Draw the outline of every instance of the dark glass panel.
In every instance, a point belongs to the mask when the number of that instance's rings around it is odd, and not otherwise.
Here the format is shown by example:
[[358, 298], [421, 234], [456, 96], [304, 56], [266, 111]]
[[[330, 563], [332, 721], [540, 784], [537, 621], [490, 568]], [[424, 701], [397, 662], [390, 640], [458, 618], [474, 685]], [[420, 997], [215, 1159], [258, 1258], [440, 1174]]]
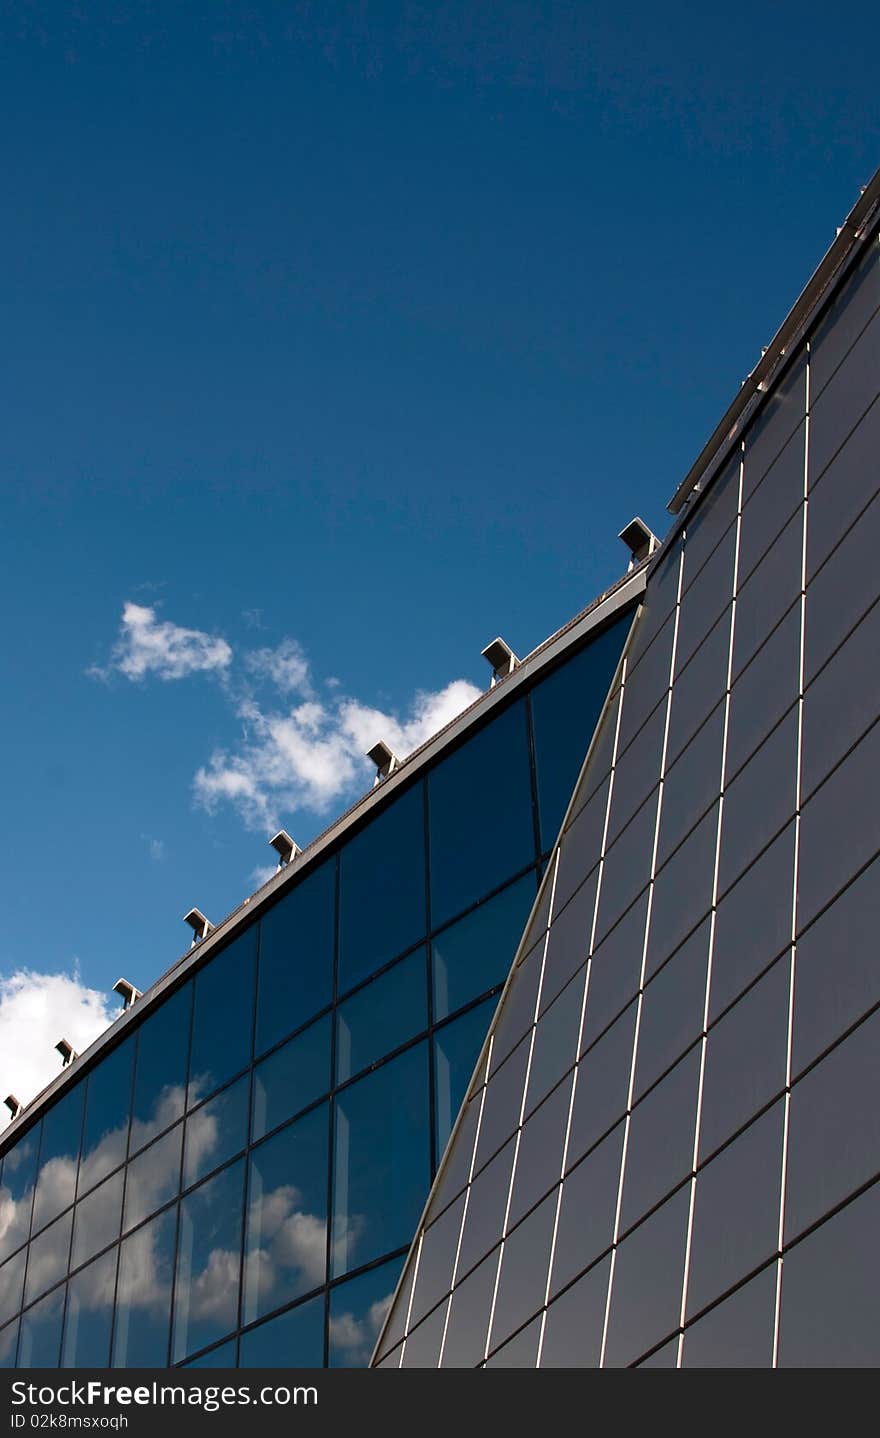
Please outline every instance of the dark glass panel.
[[77, 1192], [82, 1195], [123, 1162], [126, 1155], [135, 1045], [135, 1040], [132, 1036], [101, 1061], [88, 1077], [85, 1106], [85, 1116]]
[[426, 953], [423, 947], [361, 989], [337, 1008], [336, 1083], [343, 1083], [426, 1029], [428, 1023]]
[[851, 433], [821, 476], [821, 482], [811, 482], [807, 539], [807, 580], [808, 584], [851, 526], [855, 523], [876, 488], [876, 481], [866, 481], [880, 447], [880, 405], [875, 403]]
[[156, 1141], [129, 1163], [126, 1175], [123, 1230], [132, 1228], [175, 1196], [179, 1192], [183, 1125], [180, 1124]]
[[725, 707], [722, 702], [714, 711], [665, 775], [656, 865], [659, 870], [674, 850], [685, 838], [718, 795], [721, 784], [722, 754], [725, 723]]
[[[633, 672], [665, 624], [677, 600], [683, 544], [683, 532], [679, 532], [669, 543], [664, 553], [656, 556], [649, 567], [647, 588], [639, 607], [638, 619], [628, 651], [628, 672]], [[708, 492], [700, 509], [705, 509], [715, 501], [709, 499]], [[725, 530], [729, 521], [726, 517], [720, 527]], [[714, 484], [711, 491], [717, 492]]]
[[609, 1367], [627, 1366], [672, 1332], [679, 1324], [689, 1207], [689, 1188], [686, 1184], [631, 1234], [618, 1248], [612, 1286], [605, 1365]]
[[176, 1221], [176, 1210], [172, 1209], [155, 1218], [122, 1241], [120, 1253], [113, 1344], [113, 1367], [165, 1367], [167, 1357]]
[[512, 964], [523, 929], [536, 895], [535, 877], [530, 874], [482, 904], [466, 917], [434, 937], [432, 947], [435, 1021], [439, 1021], [489, 989], [505, 980]]
[[[643, 654], [630, 656], [624, 681], [622, 707], [618, 737], [618, 755], [622, 753], [660, 702], [664, 699], [669, 688], [673, 638], [675, 630], [675, 612], [673, 611]], [[637, 641], [641, 625], [640, 620], [635, 636]]]
[[286, 1119], [326, 1093], [330, 1086], [331, 1015], [325, 1015], [276, 1051], [254, 1069], [252, 1141], [256, 1141]]
[[556, 915], [550, 933], [550, 939], [541, 991], [541, 1008], [546, 1009], [573, 975], [587, 960], [594, 917], [598, 877], [598, 867], [587, 880], [581, 884], [563, 910]]
[[24, 1303], [28, 1304], [59, 1281], [67, 1273], [72, 1221], [72, 1209], [55, 1221], [31, 1241], [29, 1248], [24, 1298]]
[[710, 1030], [708, 1035], [702, 1100], [699, 1153], [701, 1161], [707, 1157], [738, 1128], [746, 1123], [785, 1086], [790, 992], [790, 959], [786, 953]]
[[684, 585], [688, 587], [698, 574], [723, 537], [727, 534], [736, 517], [739, 503], [741, 452], [738, 445], [719, 474], [712, 478], [707, 488], [699, 494], [694, 494], [688, 508], [685, 535], [685, 552]]
[[776, 1263], [771, 1265], [684, 1332], [682, 1368], [768, 1368], [772, 1366], [776, 1291]]
[[546, 942], [545, 935], [518, 964], [505, 994], [504, 1001], [495, 1024], [491, 1057], [491, 1073], [495, 1073], [534, 1023], [537, 1008]]
[[76, 1174], [80, 1143], [85, 1085], [80, 1083], [65, 1094], [43, 1117], [31, 1232], [35, 1233], [73, 1202], [76, 1183]]
[[817, 326], [811, 339], [810, 372], [811, 400], [816, 400], [861, 333], [880, 304], [880, 242], [875, 234], [864, 255]]
[[19, 1320], [17, 1319], [6, 1327], [0, 1330], [0, 1369], [14, 1368], [19, 1328]]
[[339, 958], [338, 990], [344, 993], [421, 938], [426, 930], [424, 824], [424, 789], [419, 783], [401, 795], [343, 847], [340, 857]]
[[736, 549], [736, 524], [732, 523], [695, 577], [690, 569], [687, 542], [685, 548], [684, 590], [682, 596], [676, 648], [676, 673], [680, 671], [733, 597], [734, 564]]
[[410, 1242], [429, 1184], [430, 1148], [427, 1043], [419, 1044], [341, 1092], [336, 1098], [332, 1269], [334, 1277]]
[[724, 892], [759, 852], [783, 827], [795, 811], [798, 756], [798, 709], [795, 705], [728, 786], [725, 794], [719, 866], [719, 892]]
[[710, 924], [707, 919], [686, 941], [648, 984], [644, 991], [639, 1029], [634, 1095], [636, 1099], [688, 1049], [702, 1031], [706, 992]]
[[666, 756], [667, 767], [671, 766], [694, 734], [722, 698], [726, 689], [729, 659], [731, 620], [731, 607], [727, 607], [676, 679], [673, 691]]
[[535, 854], [529, 771], [528, 741], [524, 701], [520, 701], [502, 713], [432, 771], [428, 779], [431, 858], [431, 914], [434, 927], [444, 922], [534, 860]]
[[525, 1213], [557, 1183], [562, 1171], [566, 1131], [571, 1097], [572, 1082], [570, 1077], [562, 1081], [530, 1116], [523, 1125], [508, 1218], [508, 1228], [518, 1223]]
[[779, 1347], [780, 1367], [831, 1368], [877, 1367], [880, 1357], [880, 1249], [876, 1240], [880, 1221], [880, 1185], [875, 1185], [799, 1243], [784, 1256]]
[[[803, 810], [800, 833], [798, 897], [798, 927], [802, 928], [880, 849], [880, 806], [877, 802], [877, 775], [880, 770], [880, 724], [877, 724], [815, 793]], [[834, 843], [829, 843], [829, 835], [834, 835]]]
[[390, 1305], [403, 1262], [403, 1258], [397, 1258], [330, 1290], [329, 1367], [363, 1368], [367, 1367]]
[[431, 1218], [436, 1217], [441, 1211], [464, 1187], [468, 1181], [473, 1158], [477, 1124], [482, 1104], [482, 1094], [478, 1095], [467, 1102], [454, 1137], [443, 1157], [443, 1166], [438, 1173], [431, 1208]]
[[123, 1173], [121, 1169], [78, 1202], [74, 1211], [73, 1240], [70, 1261], [71, 1270], [77, 1268], [118, 1238], [120, 1232], [123, 1186]]
[[584, 973], [575, 976], [568, 986], [540, 1016], [536, 1028], [531, 1058], [524, 1114], [529, 1114], [564, 1074], [572, 1069], [578, 1057], [578, 1044], [584, 992]]
[[447, 1304], [443, 1303], [436, 1309], [407, 1337], [404, 1347], [392, 1354], [389, 1366], [412, 1368], [438, 1368], [447, 1310]]
[[224, 1335], [237, 1326], [243, 1195], [244, 1161], [239, 1161], [216, 1175], [181, 1201], [175, 1289], [172, 1358], [176, 1362]]
[[678, 1365], [679, 1336], [675, 1336], [636, 1365], [640, 1369], [676, 1369]]
[[803, 543], [804, 511], [800, 506], [761, 561], [747, 578], [741, 574], [736, 609], [733, 660], [733, 674], [735, 679], [789, 609], [801, 591], [803, 572]]
[[802, 760], [802, 792], [805, 799], [864, 733], [880, 712], [880, 665], [876, 662], [880, 649], [880, 602], [878, 602], [821, 671], [806, 691], [803, 716]]
[[117, 1269], [118, 1249], [114, 1248], [83, 1269], [68, 1282], [61, 1366], [66, 1368], [109, 1367], [111, 1327]]
[[324, 1342], [324, 1297], [320, 1295], [241, 1335], [238, 1367], [243, 1368], [318, 1368], [323, 1366]]
[[25, 1267], [26, 1251], [23, 1247], [0, 1267], [0, 1329], [18, 1312], [21, 1307]]
[[326, 1282], [327, 1257], [327, 1179], [329, 1136], [329, 1107], [324, 1103], [250, 1152], [243, 1319], [247, 1323]]
[[810, 472], [812, 477], [819, 477], [876, 397], [880, 386], [880, 315], [875, 314], [855, 343], [819, 397], [811, 403], [810, 438]]
[[[407, 1327], [413, 1328], [451, 1289], [465, 1210], [466, 1195], [462, 1194], [424, 1232], [419, 1243], [415, 1290], [408, 1319], [404, 1310]], [[395, 1326], [400, 1337], [403, 1332], [403, 1320]], [[391, 1346], [391, 1342], [385, 1341], [385, 1349]]]
[[17, 1144], [5, 1154], [0, 1185], [0, 1211], [3, 1215], [3, 1221], [0, 1225], [0, 1262], [22, 1245], [28, 1237], [33, 1199], [33, 1190], [40, 1136], [40, 1125], [38, 1124], [15, 1143]]
[[548, 849], [555, 841], [615, 671], [632, 621], [632, 612], [628, 610], [565, 664], [536, 686], [531, 695], [542, 849]]
[[496, 1006], [496, 999], [490, 998], [439, 1030], [434, 1037], [436, 1150], [437, 1160], [442, 1155], [464, 1097]]
[[[744, 507], [741, 525], [739, 561], [740, 583], [750, 573], [803, 499], [805, 484], [805, 422], [802, 421], [773, 462], [769, 471], [759, 480]], [[749, 455], [746, 450], [746, 485], [749, 483]]]
[[515, 1154], [515, 1139], [510, 1139], [485, 1167], [475, 1176], [470, 1189], [458, 1257], [457, 1275], [459, 1279], [480, 1261], [501, 1240]]
[[874, 497], [818, 572], [809, 580], [806, 599], [804, 668], [805, 682], [808, 686], [822, 666], [876, 599], [880, 590], [880, 572], [875, 561], [880, 543], [880, 492]]
[[188, 1105], [192, 1106], [248, 1065], [251, 1054], [251, 1035], [254, 999], [257, 929], [255, 923], [208, 963], [195, 977], [193, 1024], [189, 1074]]
[[573, 1163], [606, 1133], [626, 1111], [632, 1062], [637, 1005], [634, 1001], [597, 1042], [584, 1055], [580, 1062], [569, 1138], [569, 1162]]
[[606, 854], [602, 872], [595, 940], [597, 946], [649, 882], [657, 818], [658, 790], [654, 790]]
[[726, 782], [730, 781], [795, 701], [799, 686], [801, 614], [800, 602], [796, 601], [784, 618], [740, 674], [731, 692], [726, 758]]
[[609, 698], [590, 746], [590, 755], [588, 767], [573, 796], [571, 813], [567, 818], [567, 827], [571, 827], [581, 809], [593, 796], [598, 788], [607, 782], [611, 769], [617, 725], [617, 715], [621, 690], [619, 686]]
[[552, 1302], [547, 1313], [540, 1365], [541, 1369], [562, 1368], [598, 1368], [603, 1333], [611, 1256], [597, 1264], [576, 1283]]
[[784, 376], [775, 382], [758, 416], [746, 434], [744, 454], [743, 495], [744, 513], [751, 497], [797, 428], [803, 420], [806, 410], [806, 356], [803, 349]]
[[495, 1348], [543, 1306], [548, 1281], [550, 1252], [555, 1219], [557, 1195], [553, 1192], [516, 1227], [508, 1233], [504, 1244], [489, 1346]]
[[648, 893], [647, 888], [603, 940], [593, 956], [589, 976], [582, 1048], [591, 1044], [634, 997], [639, 988], [646, 932]]
[[541, 1328], [542, 1319], [540, 1315], [493, 1354], [485, 1363], [485, 1368], [497, 1368], [526, 1369], [536, 1367], [537, 1351]]
[[[660, 703], [655, 709], [625, 750], [618, 754], [608, 826], [606, 847], [614, 841], [659, 781], [666, 725], [667, 705]], [[596, 807], [594, 830], [589, 845], [582, 845], [583, 873], [598, 859], [605, 818], [605, 806], [600, 801], [601, 791], [592, 802]]]
[[551, 1294], [555, 1294], [597, 1258], [612, 1242], [618, 1196], [624, 1129], [622, 1122], [564, 1178], [553, 1266]]
[[626, 1156], [619, 1229], [625, 1231], [668, 1193], [692, 1171], [700, 1068], [700, 1048], [696, 1045], [641, 1101], [632, 1112]]
[[42, 1300], [22, 1316], [18, 1364], [19, 1368], [58, 1368], [59, 1363], [64, 1300], [63, 1286]]
[[183, 1113], [185, 1104], [187, 1060], [193, 985], [190, 981], [155, 1011], [139, 1028], [129, 1152], [134, 1154], [151, 1139], [173, 1124]]
[[236, 1361], [236, 1339], [231, 1340], [212, 1349], [201, 1357], [191, 1360], [182, 1366], [186, 1368], [207, 1369], [233, 1368], [237, 1367]]
[[333, 859], [311, 872], [261, 919], [256, 1039], [256, 1053], [263, 1052], [330, 1003], [332, 997], [336, 863]]
[[795, 824], [791, 823], [727, 891], [717, 908], [710, 993], [710, 1022], [714, 1020], [791, 941], [794, 870]]
[[491, 1074], [486, 1088], [476, 1157], [475, 1172], [515, 1132], [521, 1119], [526, 1073], [530, 1047], [530, 1037], [526, 1037], [503, 1064]]
[[414, 1249], [406, 1259], [406, 1268], [386, 1323], [383, 1330], [382, 1341], [377, 1351], [377, 1357], [387, 1355], [403, 1338], [411, 1299], [414, 1268]]
[[183, 1188], [189, 1187], [243, 1149], [247, 1144], [250, 1076], [246, 1075], [189, 1115], [186, 1121], [184, 1145]]
[[710, 909], [713, 893], [718, 817], [717, 802], [669, 859], [657, 875], [654, 886], [646, 962], [646, 976], [650, 977], [687, 936]]
[[[463, 1368], [477, 1366], [485, 1356], [492, 1301], [496, 1283], [498, 1256], [497, 1249], [465, 1278], [452, 1295], [442, 1361], [442, 1368]], [[408, 1340], [405, 1366], [410, 1366]]]

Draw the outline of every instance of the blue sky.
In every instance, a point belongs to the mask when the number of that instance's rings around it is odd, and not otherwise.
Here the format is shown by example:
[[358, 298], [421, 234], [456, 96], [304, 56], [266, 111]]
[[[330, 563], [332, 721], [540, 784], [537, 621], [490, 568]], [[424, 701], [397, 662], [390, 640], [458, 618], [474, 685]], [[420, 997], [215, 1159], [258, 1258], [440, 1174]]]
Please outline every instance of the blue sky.
[[[837, 26], [824, 6], [548, 3], [111, 3], [11, 5], [0, 19], [0, 96], [4, 177], [0, 570], [4, 663], [0, 977], [0, 1088], [85, 990], [106, 991], [120, 972], [146, 986], [187, 946], [181, 916], [193, 903], [219, 918], [252, 890], [276, 818], [305, 843], [370, 782], [357, 747], [379, 720], [412, 743], [488, 677], [478, 651], [498, 631], [522, 654], [577, 611], [625, 567], [616, 532], [637, 511], [662, 534], [667, 500], [879, 162], [876, 9], [859, 5]], [[15, 975], [70, 975], [51, 990]]]

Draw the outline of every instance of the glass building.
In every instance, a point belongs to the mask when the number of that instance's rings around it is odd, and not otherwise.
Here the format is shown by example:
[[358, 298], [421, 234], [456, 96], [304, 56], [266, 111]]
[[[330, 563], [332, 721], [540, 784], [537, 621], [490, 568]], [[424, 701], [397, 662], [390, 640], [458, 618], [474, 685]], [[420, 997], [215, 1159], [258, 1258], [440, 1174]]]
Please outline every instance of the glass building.
[[378, 786], [173, 968], [0, 1137], [0, 1364], [7, 1366], [366, 1366], [582, 762], [584, 733], [598, 718], [645, 584], [637, 568]]
[[382, 1367], [875, 1366], [880, 1362], [880, 1105], [880, 968], [877, 937], [880, 914], [880, 466], [880, 177], [875, 175], [807, 289], [671, 504], [677, 521], [649, 568], [646, 590], [552, 857], [421, 1223], [374, 1360]]

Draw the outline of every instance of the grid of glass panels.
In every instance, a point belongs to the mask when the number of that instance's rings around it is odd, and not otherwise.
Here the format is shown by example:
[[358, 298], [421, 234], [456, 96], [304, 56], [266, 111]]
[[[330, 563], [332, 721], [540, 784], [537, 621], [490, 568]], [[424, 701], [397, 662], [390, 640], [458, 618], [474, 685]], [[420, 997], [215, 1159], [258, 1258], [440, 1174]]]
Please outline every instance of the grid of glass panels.
[[532, 685], [493, 709], [490, 720], [384, 805], [332, 855], [193, 973], [5, 1152], [0, 1169], [0, 1364], [21, 1366], [338, 1365], [367, 1363], [438, 1161], [451, 1129], [583, 757], [571, 706], [592, 726], [602, 707], [632, 617], [629, 609]]
[[880, 822], [875, 780], [880, 768], [880, 472], [880, 249], [875, 235], [851, 277], [767, 397], [754, 423], [649, 573], [646, 597], [521, 955], [507, 989], [377, 1351], [379, 1366], [876, 1366], [880, 1358], [876, 1224], [880, 1206], [880, 967], [877, 963]]

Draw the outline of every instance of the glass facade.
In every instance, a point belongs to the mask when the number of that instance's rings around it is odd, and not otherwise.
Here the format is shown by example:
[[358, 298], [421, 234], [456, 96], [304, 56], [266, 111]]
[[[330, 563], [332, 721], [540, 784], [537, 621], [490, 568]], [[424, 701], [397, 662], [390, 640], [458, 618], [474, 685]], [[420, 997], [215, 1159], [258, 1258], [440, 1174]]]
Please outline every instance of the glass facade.
[[0, 1364], [43, 1366], [346, 1366], [367, 1364], [438, 1163], [462, 1100], [583, 758], [582, 725], [571, 722], [574, 703], [590, 725], [601, 709], [633, 619], [631, 602], [587, 640], [489, 706], [487, 717], [342, 837], [335, 852], [309, 868], [253, 920], [243, 919], [225, 946], [183, 967], [180, 986], [157, 1002], [91, 1070], [71, 1079], [60, 1098], [0, 1157]]
[[876, 234], [805, 340], [790, 356], [714, 478], [701, 487], [648, 573], [646, 596], [542, 890], [542, 899], [496, 1016], [378, 1345], [378, 1366], [878, 1366], [876, 1228], [880, 1195], [880, 982], [876, 960], [880, 845], [880, 669], [878, 663], [880, 484], [876, 461], [880, 399], [880, 248]]

